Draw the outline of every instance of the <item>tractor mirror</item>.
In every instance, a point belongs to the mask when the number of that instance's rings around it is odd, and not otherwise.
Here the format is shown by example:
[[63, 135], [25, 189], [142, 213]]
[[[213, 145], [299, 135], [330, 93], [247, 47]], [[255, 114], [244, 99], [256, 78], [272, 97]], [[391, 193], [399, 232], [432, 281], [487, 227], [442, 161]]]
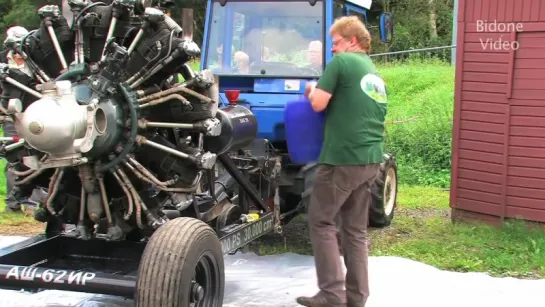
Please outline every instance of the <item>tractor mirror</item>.
[[393, 19], [391, 14], [389, 13], [382, 13], [380, 16], [380, 24], [379, 28], [381, 40], [382, 42], [387, 43], [391, 42], [391, 41], [393, 37]]

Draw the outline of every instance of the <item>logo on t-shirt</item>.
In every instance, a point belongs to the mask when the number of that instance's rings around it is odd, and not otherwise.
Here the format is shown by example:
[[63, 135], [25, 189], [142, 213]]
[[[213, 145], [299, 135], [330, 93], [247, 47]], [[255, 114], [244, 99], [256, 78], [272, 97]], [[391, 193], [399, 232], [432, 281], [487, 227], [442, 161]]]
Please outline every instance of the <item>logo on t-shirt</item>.
[[385, 84], [382, 78], [377, 75], [373, 74], [366, 74], [362, 79], [360, 83], [361, 89], [370, 97], [379, 103], [387, 103], [387, 97], [386, 93]]

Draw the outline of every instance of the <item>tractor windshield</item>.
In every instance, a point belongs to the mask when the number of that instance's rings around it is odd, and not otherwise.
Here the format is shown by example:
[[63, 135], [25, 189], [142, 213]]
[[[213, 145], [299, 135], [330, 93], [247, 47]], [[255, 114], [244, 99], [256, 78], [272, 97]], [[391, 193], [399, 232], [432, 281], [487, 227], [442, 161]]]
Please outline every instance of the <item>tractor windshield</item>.
[[313, 76], [318, 76], [322, 74], [324, 53], [323, 47], [324, 27], [323, 3], [319, 0], [313, 7], [308, 0], [294, 1], [230, 0], [223, 6], [217, 1], [213, 2], [208, 27], [208, 37], [204, 67], [211, 69], [218, 75], [248, 75], [292, 77]]

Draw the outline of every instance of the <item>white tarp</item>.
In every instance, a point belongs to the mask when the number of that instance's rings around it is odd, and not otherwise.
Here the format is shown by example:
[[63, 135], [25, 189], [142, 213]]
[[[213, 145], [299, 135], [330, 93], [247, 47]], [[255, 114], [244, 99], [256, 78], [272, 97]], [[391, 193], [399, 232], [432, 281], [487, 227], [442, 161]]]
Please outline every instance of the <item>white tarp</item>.
[[[528, 307], [542, 307], [545, 303], [545, 280], [521, 280], [513, 278], [494, 278], [482, 273], [462, 273], [448, 272], [411, 260], [395, 257], [370, 257], [370, 282], [371, 296], [366, 307], [398, 307], [403, 306], [416, 307], [480, 307], [484, 306], [505, 307], [523, 306]], [[295, 302], [295, 298], [300, 295], [312, 295], [317, 291], [314, 265], [312, 257], [288, 253], [274, 256], [258, 256], [254, 254], [238, 254], [226, 257], [226, 282], [224, 307], [262, 306], [282, 307], [298, 306]], [[0, 289], [0, 307], [132, 307], [132, 301], [115, 297], [49, 290], [31, 294]], [[20, 238], [0, 238], [0, 247], [17, 242]]]

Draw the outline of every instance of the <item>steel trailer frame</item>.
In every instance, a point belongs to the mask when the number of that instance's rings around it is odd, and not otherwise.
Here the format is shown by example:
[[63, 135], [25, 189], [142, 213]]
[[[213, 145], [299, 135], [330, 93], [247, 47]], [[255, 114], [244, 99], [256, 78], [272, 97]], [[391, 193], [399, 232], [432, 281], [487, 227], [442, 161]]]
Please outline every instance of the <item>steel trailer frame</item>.
[[[6, 289], [31, 291], [41, 289], [69, 291], [111, 295], [134, 299], [134, 297], [140, 260], [148, 241], [109, 241], [99, 238], [84, 240], [75, 238], [75, 229], [56, 236], [38, 235], [0, 249], [0, 288]], [[268, 208], [254, 187], [238, 168], [232, 159], [225, 154], [217, 156], [227, 171], [241, 187], [239, 195], [250, 199], [265, 212], [259, 219], [241, 224], [232, 224], [216, 231], [222, 246], [223, 256], [231, 254], [266, 234], [279, 230], [279, 212]]]
[[[21, 290], [42, 289], [71, 291], [119, 296], [132, 299], [134, 296], [140, 259], [147, 242], [125, 241], [114, 242], [97, 239], [86, 241], [63, 235], [59, 235], [49, 238], [44, 235], [39, 235], [14, 244], [0, 250], [0, 286], [5, 289]], [[258, 220], [236, 227], [229, 226], [226, 230], [219, 233], [223, 249], [225, 255], [238, 249], [273, 230], [273, 212], [265, 215]], [[250, 229], [259, 234], [248, 241], [243, 239]], [[75, 267], [85, 267], [85, 270], [74, 270]]]

